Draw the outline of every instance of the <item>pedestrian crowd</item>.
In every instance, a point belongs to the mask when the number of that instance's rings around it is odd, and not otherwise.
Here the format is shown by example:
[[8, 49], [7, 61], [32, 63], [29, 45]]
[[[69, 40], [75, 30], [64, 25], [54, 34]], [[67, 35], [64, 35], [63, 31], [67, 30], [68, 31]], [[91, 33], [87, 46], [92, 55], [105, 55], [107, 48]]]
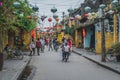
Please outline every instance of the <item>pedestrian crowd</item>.
[[[48, 51], [53, 51], [53, 50], [57, 51], [59, 48], [60, 47], [61, 47], [62, 55], [62, 59], [63, 61], [67, 61], [69, 58], [70, 53], [71, 55], [72, 49], [72, 43], [71, 39], [66, 39], [64, 36], [62, 39], [62, 43], [60, 44], [57, 39], [58, 38], [39, 38], [35, 41], [33, 38], [30, 44], [30, 56], [35, 55], [35, 53], [37, 53], [37, 55], [40, 55], [40, 52], [44, 52], [45, 47], [49, 48], [48, 49]], [[35, 52], [36, 50], [37, 52]]]
[[[37, 54], [40, 55], [40, 52], [44, 52], [45, 47], [48, 47], [48, 51], [53, 51], [59, 44], [57, 40], [57, 38], [39, 38], [35, 41], [33, 38], [30, 44], [30, 53], [31, 57], [33, 54], [34, 56], [36, 52], [35, 51], [37, 51]], [[36, 50], [36, 49], [37, 49], [38, 50]]]

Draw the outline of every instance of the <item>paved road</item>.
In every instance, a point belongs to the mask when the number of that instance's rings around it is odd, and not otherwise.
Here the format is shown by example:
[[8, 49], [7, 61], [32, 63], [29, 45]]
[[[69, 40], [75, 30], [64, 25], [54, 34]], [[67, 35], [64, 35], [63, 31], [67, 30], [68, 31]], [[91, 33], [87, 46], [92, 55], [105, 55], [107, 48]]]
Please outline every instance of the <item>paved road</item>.
[[65, 63], [67, 62], [62, 62], [61, 60], [61, 56], [60, 51], [56, 53], [55, 51], [49, 51], [49, 53], [46, 49], [45, 53], [41, 53], [40, 57], [39, 55], [38, 57], [37, 55], [32, 57], [31, 65], [34, 65], [37, 69], [37, 70], [34, 77], [33, 76], [33, 80], [120, 80], [120, 75], [117, 74], [113, 72], [101, 67], [94, 63], [78, 55], [73, 53], [74, 54], [71, 54], [69, 62]]

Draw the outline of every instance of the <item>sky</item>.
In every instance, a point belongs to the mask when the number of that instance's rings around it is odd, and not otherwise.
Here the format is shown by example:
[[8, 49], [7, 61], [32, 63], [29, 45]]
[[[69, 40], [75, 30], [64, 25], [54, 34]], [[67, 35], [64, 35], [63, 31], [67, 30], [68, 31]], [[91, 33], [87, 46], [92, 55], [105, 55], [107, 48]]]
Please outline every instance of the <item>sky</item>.
[[44, 15], [48, 17], [44, 20], [44, 22], [41, 21], [42, 25], [40, 23], [39, 27], [40, 26], [44, 27], [42, 26], [47, 27], [52, 26], [52, 24], [50, 24], [55, 22], [55, 21], [53, 18], [52, 21], [51, 23], [48, 22], [48, 18], [52, 17], [51, 18], [53, 17], [53, 13], [51, 11], [51, 7], [52, 9], [54, 5], [57, 9], [57, 12], [54, 14], [58, 15], [59, 20], [60, 18], [59, 22], [62, 18], [62, 12], [65, 12], [65, 15], [68, 15], [68, 11], [66, 11], [70, 8], [74, 8], [72, 9], [80, 7], [80, 4], [84, 2], [84, 0], [28, 0], [28, 2], [34, 6], [37, 5], [35, 6], [39, 7], [38, 17], [39, 16], [40, 18], [43, 14]]

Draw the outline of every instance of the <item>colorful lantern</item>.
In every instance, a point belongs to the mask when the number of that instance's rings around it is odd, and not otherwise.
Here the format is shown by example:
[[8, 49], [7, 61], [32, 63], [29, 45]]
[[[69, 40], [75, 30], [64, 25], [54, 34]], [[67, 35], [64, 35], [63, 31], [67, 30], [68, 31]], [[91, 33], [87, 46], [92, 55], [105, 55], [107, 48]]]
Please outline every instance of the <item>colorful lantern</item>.
[[74, 19], [74, 17], [70, 17], [70, 20], [73, 21]]
[[86, 29], [83, 28], [82, 30], [83, 36], [84, 37], [86, 37]]
[[52, 14], [53, 13], [57, 12], [57, 8], [56, 10], [55, 5], [51, 10]]
[[85, 12], [90, 12], [91, 8], [87, 6], [86, 8], [85, 6]]
[[87, 13], [83, 15], [86, 17], [89, 17], [89, 14]]
[[36, 5], [33, 7], [32, 8], [35, 12], [39, 10], [39, 9]]
[[37, 20], [38, 18], [39, 17], [35, 16], [34, 19]]
[[47, 16], [41, 16], [41, 19], [43, 22], [46, 17], [47, 19]]
[[48, 21], [51, 22], [52, 20], [52, 18], [48, 18]]
[[35, 38], [36, 34], [35, 30], [33, 29], [31, 32], [32, 39], [33, 38]]
[[59, 18], [54, 19], [56, 20], [57, 23], [59, 20]]
[[82, 18], [80, 15], [76, 15], [75, 17], [77, 20], [81, 20]]
[[27, 16], [27, 19], [32, 19], [32, 16]]

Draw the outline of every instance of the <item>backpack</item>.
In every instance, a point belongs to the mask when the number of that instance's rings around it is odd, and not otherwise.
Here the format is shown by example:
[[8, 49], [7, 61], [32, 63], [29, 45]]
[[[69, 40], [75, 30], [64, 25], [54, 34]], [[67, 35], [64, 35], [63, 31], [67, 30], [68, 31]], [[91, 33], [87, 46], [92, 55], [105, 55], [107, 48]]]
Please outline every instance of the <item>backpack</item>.
[[41, 42], [39, 41], [36, 42], [36, 47], [39, 48], [41, 47]]

